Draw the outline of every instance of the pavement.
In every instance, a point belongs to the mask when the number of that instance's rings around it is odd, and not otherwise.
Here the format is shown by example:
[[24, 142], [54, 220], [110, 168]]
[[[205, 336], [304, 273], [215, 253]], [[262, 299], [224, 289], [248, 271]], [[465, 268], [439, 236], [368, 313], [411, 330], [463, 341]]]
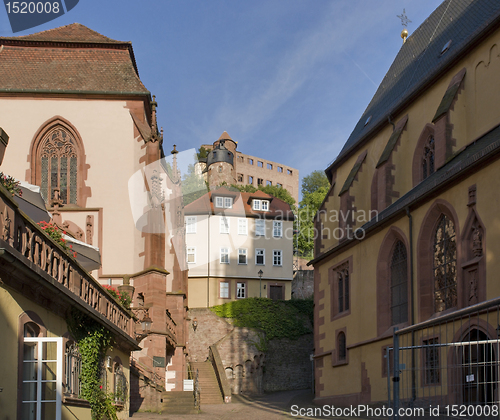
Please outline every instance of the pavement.
[[[201, 410], [199, 414], [182, 415], [161, 413], [153, 413], [139, 412], [135, 413], [128, 419], [137, 420], [182, 420], [186, 419], [213, 420], [272, 420], [295, 419], [348, 419], [348, 417], [335, 417], [330, 415], [322, 416], [314, 416], [314, 413], [321, 413], [321, 407], [314, 405], [312, 401], [314, 397], [311, 390], [300, 390], [296, 391], [286, 391], [269, 393], [262, 395], [251, 396], [233, 395], [231, 404], [202, 405]], [[380, 416], [377, 420], [383, 419]]]

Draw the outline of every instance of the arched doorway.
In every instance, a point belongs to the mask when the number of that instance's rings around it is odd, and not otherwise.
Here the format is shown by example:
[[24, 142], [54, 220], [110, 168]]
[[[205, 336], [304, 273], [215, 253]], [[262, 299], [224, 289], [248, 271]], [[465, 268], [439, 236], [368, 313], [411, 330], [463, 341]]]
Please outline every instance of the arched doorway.
[[497, 366], [494, 345], [488, 342], [488, 336], [482, 331], [478, 329], [471, 329], [461, 342], [467, 343], [462, 348], [461, 368], [462, 372], [462, 390], [463, 396], [462, 400], [464, 404], [475, 404], [479, 405], [492, 404], [495, 400], [495, 396], [497, 392], [497, 376], [496, 372]]

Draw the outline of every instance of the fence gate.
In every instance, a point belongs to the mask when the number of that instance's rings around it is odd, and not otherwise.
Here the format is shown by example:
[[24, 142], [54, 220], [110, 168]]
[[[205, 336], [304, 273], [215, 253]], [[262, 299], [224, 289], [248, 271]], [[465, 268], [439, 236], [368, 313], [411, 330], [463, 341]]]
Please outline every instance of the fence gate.
[[393, 419], [413, 418], [428, 419], [483, 419], [500, 418], [500, 313], [499, 299], [471, 307], [394, 332], [393, 345], [387, 353], [388, 379], [388, 399], [393, 411]]

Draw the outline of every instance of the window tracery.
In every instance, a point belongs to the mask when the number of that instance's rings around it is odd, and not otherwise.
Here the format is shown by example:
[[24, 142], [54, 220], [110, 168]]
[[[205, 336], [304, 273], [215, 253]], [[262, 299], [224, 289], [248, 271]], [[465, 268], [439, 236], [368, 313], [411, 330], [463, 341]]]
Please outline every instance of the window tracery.
[[456, 267], [457, 253], [455, 227], [452, 221], [446, 215], [442, 215], [439, 221], [435, 232], [434, 241], [433, 262], [434, 284], [434, 304], [435, 312], [440, 312], [457, 306], [457, 271]]
[[64, 204], [77, 204], [77, 193], [78, 187], [77, 183], [78, 159], [78, 149], [76, 141], [69, 132], [60, 126], [57, 126], [44, 135], [40, 143], [41, 180], [41, 193], [45, 201], [50, 204], [51, 200], [58, 199]]

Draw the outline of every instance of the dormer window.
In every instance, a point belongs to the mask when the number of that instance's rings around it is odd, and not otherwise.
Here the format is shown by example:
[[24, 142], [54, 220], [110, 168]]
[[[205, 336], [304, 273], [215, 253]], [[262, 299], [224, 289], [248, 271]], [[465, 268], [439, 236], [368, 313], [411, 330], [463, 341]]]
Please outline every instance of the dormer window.
[[265, 211], [269, 211], [269, 201], [267, 200], [260, 200], [254, 199], [253, 202], [253, 207], [252, 205], [253, 210]]
[[233, 202], [233, 198], [231, 197], [215, 197], [215, 207], [218, 208], [232, 208]]
[[435, 150], [434, 137], [430, 136], [424, 147], [423, 159], [422, 161], [423, 179], [425, 179], [429, 176], [434, 173], [435, 169], [434, 165], [435, 159]]

